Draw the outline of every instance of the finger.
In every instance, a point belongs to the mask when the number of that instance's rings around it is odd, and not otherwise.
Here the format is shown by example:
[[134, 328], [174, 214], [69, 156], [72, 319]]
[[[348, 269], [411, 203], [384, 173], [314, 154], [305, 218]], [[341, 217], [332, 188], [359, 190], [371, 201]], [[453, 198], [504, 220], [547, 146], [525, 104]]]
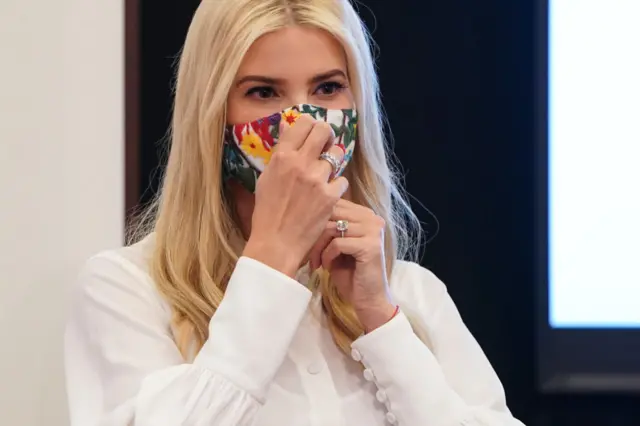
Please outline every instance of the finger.
[[346, 238], [336, 238], [331, 241], [321, 255], [321, 264], [325, 270], [330, 270], [333, 262], [336, 259], [341, 255], [346, 255], [356, 257], [357, 254], [361, 252], [363, 248], [362, 245], [366, 241], [362, 238]]
[[374, 212], [369, 208], [341, 198], [335, 205], [331, 216], [331, 220], [339, 220], [341, 219], [351, 221], [362, 221], [368, 218], [372, 218], [376, 216]]
[[335, 137], [334, 131], [329, 123], [322, 121], [316, 121], [313, 126], [313, 128], [307, 137], [299, 151], [304, 154], [308, 159], [316, 160], [320, 155], [324, 151], [332, 144]]
[[[322, 179], [327, 181], [333, 176], [335, 171], [332, 164], [327, 160], [319, 158], [314, 164], [314, 172], [319, 174], [322, 178]], [[333, 146], [326, 152], [334, 158], [335, 158], [338, 164], [342, 163], [344, 156], [344, 152], [339, 146]]]
[[[322, 253], [333, 239], [338, 238], [342, 238], [342, 232], [338, 231], [337, 226], [337, 222], [333, 221], [329, 221], [326, 226], [325, 229], [317, 241], [309, 252], [309, 260], [312, 270], [314, 270], [321, 266], [321, 257]], [[365, 229], [363, 225], [356, 223], [349, 223], [348, 230], [344, 232], [346, 238], [358, 238], [365, 235]]]
[[312, 272], [322, 265], [321, 258], [322, 253], [326, 248], [329, 244], [333, 238], [330, 231], [325, 230], [321, 235], [309, 252], [309, 261]]
[[328, 183], [327, 189], [329, 194], [340, 199], [344, 194], [347, 190], [349, 186], [349, 181], [343, 176], [341, 176]]
[[303, 114], [295, 121], [295, 125], [290, 125], [281, 120], [279, 130], [280, 131], [278, 143], [277, 145], [280, 152], [287, 151], [292, 151], [299, 150], [313, 129], [315, 121], [309, 114]]

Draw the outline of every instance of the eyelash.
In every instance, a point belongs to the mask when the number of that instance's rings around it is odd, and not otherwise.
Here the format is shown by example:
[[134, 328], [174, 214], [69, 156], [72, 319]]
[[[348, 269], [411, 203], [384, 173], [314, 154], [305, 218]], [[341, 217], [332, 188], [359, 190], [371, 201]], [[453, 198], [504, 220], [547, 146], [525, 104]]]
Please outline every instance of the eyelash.
[[[346, 88], [346, 85], [340, 82], [334, 81], [331, 81], [322, 83], [316, 88], [315, 92], [321, 89], [325, 89], [325, 90], [329, 87], [335, 91], [329, 94], [321, 94], [321, 96], [331, 96], [335, 94], [339, 93]], [[256, 97], [259, 99], [267, 99], [273, 96], [256, 96], [254, 95], [264, 94], [265, 91], [270, 93], [269, 95], [275, 94], [274, 88], [270, 86], [258, 86], [252, 88], [247, 91], [246, 96], [251, 97]]]
[[334, 93], [339, 93], [346, 88], [345, 84], [335, 81], [328, 81], [330, 82], [325, 82], [319, 85], [316, 91], [323, 87], [325, 88], [328, 86], [332, 87], [334, 89]]

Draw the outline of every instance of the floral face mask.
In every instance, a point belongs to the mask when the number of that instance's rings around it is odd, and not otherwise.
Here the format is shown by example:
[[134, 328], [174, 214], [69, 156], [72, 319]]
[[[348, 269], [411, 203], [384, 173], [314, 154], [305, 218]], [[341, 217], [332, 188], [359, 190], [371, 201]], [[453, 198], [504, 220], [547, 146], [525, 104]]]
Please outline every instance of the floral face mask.
[[280, 122], [283, 121], [291, 127], [302, 114], [309, 114], [316, 120], [329, 122], [332, 127], [336, 136], [333, 143], [341, 146], [345, 152], [344, 160], [336, 176], [341, 174], [352, 157], [357, 136], [357, 114], [355, 109], [332, 110], [306, 104], [301, 104], [252, 122], [227, 126], [225, 130], [223, 160], [223, 171], [225, 180], [232, 178], [238, 180], [249, 192], [255, 192], [256, 183], [259, 176], [268, 164], [271, 158], [274, 146], [278, 143]]

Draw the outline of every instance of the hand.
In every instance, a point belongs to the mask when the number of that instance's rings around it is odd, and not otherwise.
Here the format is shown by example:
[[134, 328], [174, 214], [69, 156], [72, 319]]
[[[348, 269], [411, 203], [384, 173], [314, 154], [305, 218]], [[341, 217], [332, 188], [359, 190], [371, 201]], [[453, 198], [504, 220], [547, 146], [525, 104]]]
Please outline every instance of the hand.
[[[384, 245], [385, 222], [370, 209], [342, 199], [337, 202], [332, 215], [323, 233], [310, 252], [310, 265], [313, 271], [320, 266], [331, 273], [331, 278], [341, 297], [352, 304], [361, 323], [368, 332], [386, 323], [394, 315], [395, 307], [391, 300], [387, 278]], [[348, 220], [349, 226], [343, 238], [337, 229], [336, 220]]]
[[[300, 116], [293, 127], [281, 126], [280, 140], [269, 164], [257, 180], [255, 203], [252, 219], [251, 233], [243, 254], [293, 277], [309, 251], [324, 229], [336, 203], [348, 188], [348, 181], [343, 176], [329, 182], [333, 170], [330, 163], [318, 158], [334, 137], [333, 131], [328, 123], [317, 121], [307, 114]], [[329, 153], [342, 162], [344, 152], [340, 147], [330, 147]]]

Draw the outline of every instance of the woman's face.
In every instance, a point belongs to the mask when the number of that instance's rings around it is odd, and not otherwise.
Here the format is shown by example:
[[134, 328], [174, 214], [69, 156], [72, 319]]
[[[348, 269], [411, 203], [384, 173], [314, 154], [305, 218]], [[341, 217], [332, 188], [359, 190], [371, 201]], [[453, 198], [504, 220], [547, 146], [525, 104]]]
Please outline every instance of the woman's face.
[[292, 26], [264, 35], [255, 42], [244, 57], [229, 94], [227, 106], [227, 118], [228, 124], [249, 122], [285, 109], [294, 105], [305, 103], [332, 109], [354, 108], [353, 96], [349, 86], [346, 58], [341, 44], [327, 32], [309, 27]]
[[[305, 103], [332, 109], [345, 109], [355, 107], [347, 76], [347, 63], [341, 44], [329, 34], [321, 30], [305, 27], [289, 27], [262, 36], [252, 46], [244, 57], [229, 94], [227, 105], [227, 118], [228, 124], [246, 123], [269, 115], [295, 105]], [[235, 203], [235, 209], [239, 219], [239, 225], [246, 239], [251, 234], [251, 220], [256, 197], [233, 179], [228, 184]], [[348, 192], [344, 198], [350, 198]]]

